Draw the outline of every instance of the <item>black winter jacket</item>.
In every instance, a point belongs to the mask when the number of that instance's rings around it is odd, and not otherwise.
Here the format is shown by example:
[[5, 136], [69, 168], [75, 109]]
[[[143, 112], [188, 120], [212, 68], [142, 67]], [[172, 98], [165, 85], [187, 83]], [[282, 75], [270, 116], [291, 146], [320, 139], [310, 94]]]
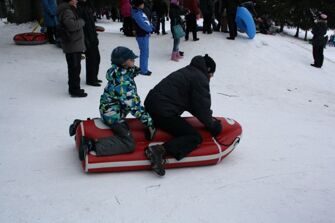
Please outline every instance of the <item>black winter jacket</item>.
[[189, 65], [170, 74], [154, 87], [148, 94], [145, 100], [144, 104], [147, 111], [154, 116], [164, 116], [162, 117], [180, 116], [183, 112], [187, 111], [197, 118], [204, 124], [206, 128], [210, 130], [213, 124], [211, 105], [211, 100], [209, 84], [209, 80], [207, 72], [207, 67], [202, 56], [195, 56]]
[[214, 4], [213, 0], [201, 0], [199, 1], [200, 3], [200, 9], [203, 15], [209, 14], [213, 14], [214, 8]]
[[85, 22], [85, 26], [82, 28], [84, 28], [85, 42], [86, 48], [90, 48], [98, 45], [99, 43], [99, 41], [97, 35], [94, 18], [93, 12], [94, 12], [92, 7], [86, 2], [80, 1], [79, 3], [78, 1], [78, 6], [77, 10], [79, 15]]
[[159, 17], [162, 17], [167, 16], [168, 12], [168, 5], [165, 0], [154, 0], [153, 3], [152, 11], [157, 13], [158, 18]]
[[240, 3], [240, 1], [238, 0], [222, 0], [224, 8], [228, 9], [227, 10], [227, 13], [230, 14], [236, 14], [236, 12], [237, 8]]
[[313, 46], [320, 47], [324, 47], [326, 44], [326, 38], [324, 36], [326, 35], [327, 31], [327, 26], [326, 22], [322, 21], [318, 21], [314, 26], [312, 29], [313, 37], [312, 42]]

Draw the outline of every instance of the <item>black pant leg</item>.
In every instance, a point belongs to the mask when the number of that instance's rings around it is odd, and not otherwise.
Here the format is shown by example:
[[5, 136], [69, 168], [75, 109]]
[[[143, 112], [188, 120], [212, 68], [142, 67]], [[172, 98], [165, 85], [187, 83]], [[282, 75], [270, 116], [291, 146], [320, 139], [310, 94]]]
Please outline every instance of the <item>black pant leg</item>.
[[159, 117], [153, 116], [154, 122], [156, 126], [176, 137], [169, 141], [164, 143], [164, 146], [168, 154], [172, 155], [172, 156], [178, 160], [180, 160], [186, 156], [198, 146], [202, 142], [202, 138], [200, 134], [187, 122], [182, 118], [178, 116], [172, 117]]
[[160, 31], [160, 17], [158, 16], [156, 16], [155, 31], [155, 33], [159, 33]]
[[322, 67], [324, 59], [323, 50], [324, 52], [324, 47], [322, 46], [320, 47], [318, 47], [317, 52], [318, 63], [317, 66]]
[[313, 54], [314, 62], [315, 66], [320, 67], [322, 67], [324, 58], [323, 52], [324, 48], [321, 46], [313, 46]]
[[316, 60], [318, 60], [317, 55], [317, 47], [315, 46], [313, 46], [313, 53], [314, 65], [316, 65], [318, 61]]
[[133, 36], [133, 24], [132, 17], [130, 16], [128, 17], [124, 17], [123, 22], [123, 31], [126, 36]]
[[78, 53], [67, 53], [66, 56], [67, 63], [68, 69], [68, 80], [69, 92], [75, 92], [80, 89], [80, 81], [81, 63], [81, 54], [80, 52]]
[[321, 47], [320, 50], [320, 67], [322, 67], [324, 59], [324, 53], [323, 55], [324, 47]]
[[207, 31], [207, 20], [206, 15], [203, 15], [203, 28], [202, 29], [203, 33], [206, 33]]
[[185, 40], [188, 40], [189, 38], [189, 34], [190, 30], [187, 28], [186, 27], [185, 36]]
[[189, 38], [189, 34], [191, 31], [191, 23], [190, 16], [188, 15], [185, 16], [186, 23], [185, 38], [187, 41]]
[[48, 41], [51, 43], [55, 43], [55, 27], [47, 27], [47, 33]]
[[236, 15], [236, 13], [229, 13], [227, 16], [229, 31], [230, 37], [235, 38], [237, 35], [237, 26], [235, 21]]
[[164, 16], [160, 18], [160, 22], [162, 23], [162, 33], [166, 33], [165, 26], [165, 17]]
[[196, 15], [192, 14], [191, 15], [190, 17], [191, 21], [191, 28], [193, 36], [193, 40], [197, 39], [197, 26]]
[[88, 48], [85, 53], [86, 57], [86, 82], [95, 82], [98, 80], [98, 76], [100, 61], [100, 55], [98, 46], [93, 46], [89, 48]]
[[203, 30], [204, 33], [210, 33], [212, 32], [211, 27], [211, 14], [204, 14]]

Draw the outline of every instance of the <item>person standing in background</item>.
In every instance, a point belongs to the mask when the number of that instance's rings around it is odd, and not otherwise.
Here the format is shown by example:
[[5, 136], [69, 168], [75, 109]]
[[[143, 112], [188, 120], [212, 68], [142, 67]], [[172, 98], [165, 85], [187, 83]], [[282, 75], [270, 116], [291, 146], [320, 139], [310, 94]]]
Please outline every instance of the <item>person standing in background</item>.
[[193, 36], [193, 41], [197, 41], [200, 39], [198, 38], [197, 37], [197, 18], [200, 14], [200, 9], [199, 9], [197, 0], [184, 0], [183, 3], [184, 8], [189, 10], [189, 13], [185, 16], [186, 24], [185, 40], [188, 41], [189, 37], [189, 33], [192, 32]]
[[54, 0], [42, 0], [43, 11], [44, 19], [44, 23], [47, 28], [47, 35], [49, 43], [54, 44], [56, 43], [55, 38], [56, 40], [55, 33], [56, 35], [57, 16], [57, 8], [56, 1]]
[[223, 3], [225, 10], [226, 8], [227, 16], [229, 31], [230, 36], [226, 38], [229, 40], [234, 40], [237, 35], [237, 26], [235, 20], [236, 18], [237, 8], [239, 4], [239, 0], [223, 0]]
[[312, 37], [313, 53], [314, 63], [310, 65], [317, 68], [321, 68], [323, 64], [324, 59], [324, 55], [323, 54], [324, 48], [327, 42], [325, 36], [327, 32], [327, 15], [323, 14], [320, 14], [318, 19], [315, 20], [315, 23], [312, 29], [313, 39]]
[[154, 29], [147, 16], [143, 10], [144, 8], [144, 0], [133, 0], [132, 17], [135, 22], [134, 22], [136, 34], [136, 39], [139, 46], [140, 52], [140, 62], [141, 74], [143, 75], [150, 76], [152, 72], [148, 70], [149, 48], [149, 41], [150, 35], [154, 30]]
[[200, 0], [200, 9], [202, 13], [203, 17], [203, 33], [206, 33], [211, 34], [212, 32], [212, 28], [211, 28], [213, 16], [213, 10], [214, 5], [213, 0]]
[[81, 55], [86, 49], [85, 44], [84, 33], [83, 28], [85, 24], [84, 20], [80, 18], [77, 12], [77, 0], [63, 0], [65, 1], [58, 6], [57, 13], [59, 21], [64, 27], [69, 35], [68, 41], [62, 41], [62, 47], [63, 51], [66, 55], [66, 59], [68, 68], [68, 78], [69, 94], [73, 97], [86, 97], [87, 95], [84, 90], [80, 88], [81, 57]]
[[179, 59], [183, 58], [184, 52], [179, 51], [180, 38], [179, 36], [178, 38], [176, 33], [174, 33], [173, 27], [177, 25], [178, 25], [182, 26], [183, 21], [182, 20], [181, 15], [186, 14], [186, 11], [181, 9], [179, 5], [179, 0], [171, 0], [169, 14], [170, 19], [171, 23], [171, 31], [173, 38], [174, 42], [173, 43], [173, 49], [171, 57], [171, 60], [178, 62], [180, 60]]
[[81, 18], [85, 21], [84, 29], [85, 43], [86, 49], [85, 53], [86, 59], [86, 83], [87, 85], [99, 87], [102, 81], [98, 79], [99, 68], [100, 62], [100, 54], [98, 46], [99, 44], [98, 35], [96, 31], [95, 23], [94, 18], [94, 12], [93, 7], [90, 0], [80, 0], [78, 3], [78, 13]]
[[155, 12], [156, 16], [156, 22], [155, 33], [159, 35], [160, 33], [160, 24], [162, 24], [162, 33], [163, 35], [167, 34], [165, 30], [165, 19], [168, 13], [168, 6], [165, 0], [154, 0], [153, 2], [153, 6], [152, 11]]
[[131, 7], [130, 0], [120, 0], [120, 13], [123, 20], [123, 23], [122, 30], [126, 36], [134, 36], [133, 29], [133, 23], [131, 15]]

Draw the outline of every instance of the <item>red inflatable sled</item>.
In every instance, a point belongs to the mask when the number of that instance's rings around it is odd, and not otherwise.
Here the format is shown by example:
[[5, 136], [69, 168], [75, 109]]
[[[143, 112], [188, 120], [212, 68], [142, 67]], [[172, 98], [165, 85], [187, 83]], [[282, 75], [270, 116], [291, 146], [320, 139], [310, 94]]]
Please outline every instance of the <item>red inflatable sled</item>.
[[48, 41], [47, 37], [44, 33], [40, 33], [31, 32], [27, 33], [22, 33], [15, 35], [13, 39], [16, 44], [21, 45], [38, 45], [46, 43]]
[[[217, 118], [221, 121], [223, 131], [214, 139], [201, 123], [195, 117], [190, 117], [185, 119], [200, 132], [203, 138], [202, 144], [183, 159], [179, 161], [171, 157], [167, 157], [165, 168], [189, 167], [196, 166], [213, 165], [219, 163], [227, 156], [231, 153], [239, 142], [242, 134], [242, 129], [239, 123], [231, 119], [221, 117]], [[127, 171], [151, 169], [150, 163], [147, 159], [144, 153], [145, 148], [150, 144], [154, 144], [166, 142], [167, 140], [171, 139], [171, 136], [160, 130], [158, 130], [152, 142], [147, 141], [144, 136], [144, 125], [135, 119], [127, 119], [127, 120], [136, 142], [136, 150], [132, 153], [109, 156], [102, 156], [98, 157], [91, 154], [85, 154], [85, 158], [82, 162], [83, 169], [87, 172], [106, 172]], [[81, 122], [76, 129], [75, 135], [76, 147], [78, 152], [84, 138], [85, 137], [93, 139], [97, 139], [113, 135], [112, 131], [103, 123], [101, 119], [97, 118], [98, 119], [91, 119]]]
[[97, 32], [104, 32], [105, 30], [105, 28], [101, 26], [95, 26]]

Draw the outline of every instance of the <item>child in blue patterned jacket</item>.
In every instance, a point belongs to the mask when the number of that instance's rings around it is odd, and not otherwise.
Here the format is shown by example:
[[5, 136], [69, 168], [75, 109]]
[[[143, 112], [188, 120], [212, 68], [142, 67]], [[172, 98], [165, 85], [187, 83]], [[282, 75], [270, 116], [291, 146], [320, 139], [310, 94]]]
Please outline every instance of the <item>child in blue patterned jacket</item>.
[[141, 72], [139, 68], [134, 65], [134, 62], [137, 57], [132, 50], [121, 46], [114, 49], [111, 56], [112, 65], [108, 70], [106, 76], [108, 83], [104, 90], [103, 94], [101, 95], [99, 108], [102, 120], [110, 127], [114, 134], [113, 136], [95, 140], [87, 139], [86, 142], [87, 146], [86, 151], [79, 151], [79, 155], [82, 160], [85, 156], [85, 152], [92, 152], [99, 156], [106, 156], [133, 152], [135, 148], [135, 143], [125, 119], [129, 112], [146, 126], [145, 136], [147, 140], [151, 140], [154, 136], [156, 130], [154, 127], [152, 119], [141, 104], [140, 98], [137, 92], [136, 84], [134, 78]]

